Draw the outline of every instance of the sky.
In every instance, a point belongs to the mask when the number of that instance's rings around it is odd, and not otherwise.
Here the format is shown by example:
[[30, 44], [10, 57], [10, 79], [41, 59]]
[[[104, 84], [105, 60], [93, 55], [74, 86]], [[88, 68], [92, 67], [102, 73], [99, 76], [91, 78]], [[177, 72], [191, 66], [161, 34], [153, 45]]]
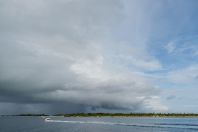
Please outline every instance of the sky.
[[198, 113], [198, 33], [198, 0], [85, 0], [0, 0], [0, 114], [41, 113], [51, 114], [60, 113], [93, 112], [176, 112], [180, 113], [189, 112]]

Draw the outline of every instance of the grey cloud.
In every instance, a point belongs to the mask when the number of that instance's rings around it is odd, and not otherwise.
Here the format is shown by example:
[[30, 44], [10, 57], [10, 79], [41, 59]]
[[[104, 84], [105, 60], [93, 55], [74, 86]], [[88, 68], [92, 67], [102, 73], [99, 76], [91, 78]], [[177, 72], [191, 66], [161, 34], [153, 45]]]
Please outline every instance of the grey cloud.
[[86, 111], [86, 107], [85, 107], [82, 105], [70, 103], [65, 104], [61, 103], [40, 103], [30, 104], [12, 103], [0, 103], [0, 113], [3, 114], [15, 114], [32, 113], [42, 113], [49, 114], [66, 113], [84, 112]]
[[123, 4], [119, 1], [97, 1], [87, 0], [83, 2], [79, 0], [69, 1], [44, 1], [46, 0], [36, 1], [33, 0], [29, 1], [22, 0], [18, 1], [1, 1], [0, 16], [1, 20], [0, 25], [0, 91], [0, 112], [4, 113], [9, 109], [8, 113], [19, 113], [21, 109], [25, 110], [20, 112], [40, 112], [55, 113], [95, 111], [102, 109], [107, 110], [139, 111], [144, 109], [154, 111], [167, 109], [158, 100], [157, 106], [150, 103], [149, 100], [159, 92], [148, 79], [135, 74], [117, 72], [111, 69], [115, 65], [108, 62], [104, 56], [102, 49], [105, 44], [110, 41], [112, 28], [118, 25], [123, 17]]
[[170, 100], [175, 99], [177, 97], [174, 95], [170, 95], [165, 99]]

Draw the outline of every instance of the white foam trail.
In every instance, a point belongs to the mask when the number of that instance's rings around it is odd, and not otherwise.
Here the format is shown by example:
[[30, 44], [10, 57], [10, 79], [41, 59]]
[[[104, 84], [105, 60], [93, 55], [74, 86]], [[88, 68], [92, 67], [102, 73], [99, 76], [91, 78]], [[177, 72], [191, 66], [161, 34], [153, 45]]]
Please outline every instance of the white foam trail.
[[[94, 124], [109, 125], [117, 125], [126, 126], [130, 126], [145, 127], [150, 127], [165, 128], [181, 128], [190, 129], [194, 129], [198, 130], [198, 128], [189, 128], [191, 127], [187, 128], [182, 126], [176, 126], [173, 124], [174, 125], [168, 124], [168, 127], [167, 125], [159, 124], [144, 124], [132, 123], [134, 124], [128, 123], [120, 123], [106, 122], [90, 121], [76, 121], [60, 120], [54, 120], [50, 118], [45, 118], [45, 122], [49, 122], [64, 123], [70, 123], [77, 124], [75, 123], [84, 124]], [[182, 125], [181, 123], [180, 125]]]
[[108, 122], [104, 122], [90, 121], [92, 122], [88, 121], [73, 121], [59, 120], [53, 120], [49, 118], [45, 118], [45, 122], [50, 122], [65, 123], [72, 123], [77, 124], [75, 123], [84, 124], [94, 124], [109, 125], [115, 125], [130, 126], [135, 126], [148, 127], [152, 127], [155, 125], [151, 124], [134, 124], [136, 123], [132, 124], [124, 123], [118, 123]]

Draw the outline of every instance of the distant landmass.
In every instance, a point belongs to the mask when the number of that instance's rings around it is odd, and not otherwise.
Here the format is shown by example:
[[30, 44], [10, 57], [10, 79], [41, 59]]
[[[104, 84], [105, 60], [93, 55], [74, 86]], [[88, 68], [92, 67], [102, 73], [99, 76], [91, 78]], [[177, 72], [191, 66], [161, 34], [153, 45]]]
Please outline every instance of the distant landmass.
[[27, 113], [29, 114], [25, 114], [11, 115], [1, 115], [4, 116], [56, 116], [73, 117], [198, 117], [198, 114], [196, 113], [80, 113], [64, 114], [57, 114], [53, 115], [43, 114], [31, 114]]
[[107, 116], [116, 117], [198, 117], [198, 114], [194, 113], [77, 113], [73, 114], [65, 114], [62, 116], [69, 117], [103, 117]]

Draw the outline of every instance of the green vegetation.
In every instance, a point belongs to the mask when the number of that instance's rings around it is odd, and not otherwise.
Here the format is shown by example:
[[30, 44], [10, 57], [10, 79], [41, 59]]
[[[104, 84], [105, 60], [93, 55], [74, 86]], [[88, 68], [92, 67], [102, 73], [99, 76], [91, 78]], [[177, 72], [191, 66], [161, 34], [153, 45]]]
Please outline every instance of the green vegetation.
[[113, 117], [198, 117], [198, 114], [192, 113], [76, 113], [72, 114], [64, 114], [61, 116], [70, 117], [104, 117], [108, 116]]
[[[73, 117], [197, 117], [198, 119], [198, 114], [194, 113], [75, 113], [71, 114], [56, 114], [52, 116], [56, 116]], [[17, 115], [0, 115], [3, 116], [49, 116], [51, 115], [43, 114], [21, 114]]]

